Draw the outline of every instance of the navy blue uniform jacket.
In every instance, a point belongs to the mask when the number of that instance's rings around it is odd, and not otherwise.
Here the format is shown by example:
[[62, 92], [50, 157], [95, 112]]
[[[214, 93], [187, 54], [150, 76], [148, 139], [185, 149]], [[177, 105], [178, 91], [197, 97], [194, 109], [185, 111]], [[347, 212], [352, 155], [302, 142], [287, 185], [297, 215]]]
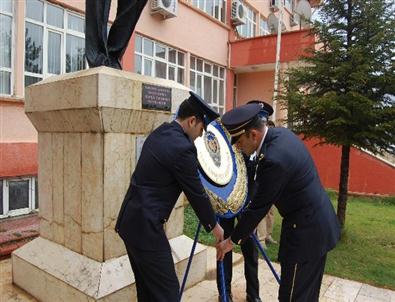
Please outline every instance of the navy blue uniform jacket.
[[292, 132], [285, 128], [269, 128], [260, 152], [261, 160], [257, 163], [256, 178], [250, 203], [246, 208], [240, 220], [231, 237], [232, 241], [237, 243], [249, 236], [269, 210], [273, 203], [283, 218], [279, 252], [279, 262], [302, 262], [316, 259], [324, 255], [335, 246], [340, 236], [340, 230], [337, 218], [329, 198], [321, 184], [315, 165], [308, 151], [302, 141]]
[[205, 229], [210, 232], [216, 224], [215, 214], [208, 197], [202, 185], [198, 175], [197, 151], [194, 145], [178, 123], [174, 121], [170, 123], [165, 123], [153, 131], [147, 138], [143, 146], [141, 154], [135, 170], [132, 176], [130, 185], [123, 202], [117, 221], [116, 230], [127, 245], [146, 250], [159, 250], [168, 248], [169, 244], [164, 231], [163, 225], [167, 220], [182, 190], [183, 191]]

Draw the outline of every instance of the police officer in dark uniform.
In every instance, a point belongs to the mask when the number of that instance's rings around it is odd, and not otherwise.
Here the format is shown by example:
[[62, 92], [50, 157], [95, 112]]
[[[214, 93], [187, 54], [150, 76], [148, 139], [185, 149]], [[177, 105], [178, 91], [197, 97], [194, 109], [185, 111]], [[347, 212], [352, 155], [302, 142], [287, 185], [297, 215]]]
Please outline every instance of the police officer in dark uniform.
[[117, 13], [108, 35], [107, 34], [108, 21], [111, 4], [111, 0], [85, 0], [86, 24], [86, 32], [85, 36], [86, 42], [85, 52], [88, 63], [91, 68], [103, 65], [118, 69], [122, 69], [120, 62], [139, 18], [148, 0], [118, 0]]
[[147, 138], [143, 146], [142, 151], [120, 211], [116, 226], [116, 230], [124, 241], [135, 277], [138, 301], [148, 302], [153, 301], [174, 302], [179, 300], [179, 285], [172, 258], [170, 246], [164, 231], [163, 225], [167, 220], [181, 192], [184, 192], [201, 223], [208, 232], [212, 231], [217, 241], [223, 240], [223, 229], [217, 224], [215, 215], [208, 197], [198, 175], [197, 151], [193, 140], [202, 135], [203, 127], [219, 116], [197, 95], [191, 92], [190, 97], [181, 104], [175, 121], [163, 124], [153, 131]]
[[[260, 302], [259, 293], [258, 268], [258, 252], [255, 243], [251, 237], [245, 240], [241, 245], [241, 249], [244, 259], [244, 273], [246, 281], [246, 295], [247, 302]], [[223, 259], [224, 279], [225, 282], [226, 302], [232, 302], [231, 284], [232, 280], [232, 268], [233, 266], [232, 253], [227, 253]], [[224, 237], [230, 236], [234, 230], [236, 217], [231, 218], [220, 218], [219, 222], [224, 231]], [[253, 180], [255, 168], [254, 161], [250, 160], [249, 156], [243, 155], [246, 164], [249, 188]], [[222, 293], [222, 287], [220, 275], [220, 269], [217, 264], [217, 284], [218, 292]], [[224, 297], [220, 294], [219, 298], [219, 302], [225, 301]], [[239, 214], [236, 218], [239, 219]]]
[[232, 250], [234, 244], [240, 244], [251, 234], [274, 203], [283, 219], [279, 252], [279, 260], [281, 264], [281, 282], [279, 292], [279, 301], [302, 301], [311, 302], [318, 301], [320, 288], [324, 270], [327, 252], [334, 248], [340, 236], [340, 227], [334, 210], [329, 198], [321, 184], [318, 174], [312, 159], [304, 144], [296, 135], [286, 128], [268, 128], [258, 114], [261, 109], [261, 104], [248, 104], [236, 108], [226, 113], [222, 118], [222, 122], [231, 134], [233, 143], [247, 155], [257, 151], [258, 161], [256, 169], [254, 187], [251, 197], [251, 201], [242, 214], [241, 218], [230, 237], [218, 244], [218, 258], [222, 259], [225, 253]]
[[[246, 281], [246, 298], [247, 302], [261, 302], [259, 295], [258, 264], [258, 252], [254, 240], [249, 236], [241, 245], [241, 249], [244, 259], [244, 273]], [[226, 302], [232, 302], [231, 286], [232, 278], [232, 253], [227, 253], [223, 260], [225, 287], [227, 297]], [[246, 164], [249, 189], [248, 191], [251, 192], [254, 179], [255, 169], [255, 160], [251, 160], [249, 156], [244, 155], [244, 159]], [[234, 229], [235, 223], [235, 217], [231, 218], [222, 218], [218, 220], [224, 231], [224, 236], [226, 237], [230, 236]], [[260, 118], [265, 121], [273, 114], [273, 110], [272, 106], [265, 102], [257, 100], [253, 100], [247, 103], [258, 103], [263, 105], [259, 113]], [[217, 286], [219, 293], [221, 293], [220, 270], [218, 265], [217, 267]], [[221, 302], [226, 299], [220, 295], [218, 300]], [[237, 220], [241, 217], [238, 214]]]

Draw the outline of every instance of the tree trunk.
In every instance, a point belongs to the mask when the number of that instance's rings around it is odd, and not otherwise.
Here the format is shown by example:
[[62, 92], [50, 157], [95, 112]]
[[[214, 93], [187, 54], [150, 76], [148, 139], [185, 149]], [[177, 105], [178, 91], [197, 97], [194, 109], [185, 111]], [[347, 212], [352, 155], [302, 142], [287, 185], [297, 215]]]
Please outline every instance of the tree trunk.
[[350, 150], [350, 146], [344, 146], [343, 144], [342, 148], [341, 165], [340, 178], [339, 189], [338, 202], [337, 215], [340, 224], [343, 229], [345, 224], [346, 210], [348, 194], [348, 180], [349, 172]]

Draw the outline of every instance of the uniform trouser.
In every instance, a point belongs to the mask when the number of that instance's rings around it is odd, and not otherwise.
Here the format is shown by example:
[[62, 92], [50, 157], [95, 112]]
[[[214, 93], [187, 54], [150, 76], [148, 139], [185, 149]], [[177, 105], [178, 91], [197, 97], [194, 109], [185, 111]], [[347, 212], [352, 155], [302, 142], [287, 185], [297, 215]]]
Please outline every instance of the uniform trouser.
[[281, 263], [281, 282], [279, 292], [279, 302], [319, 302], [319, 297], [320, 289], [324, 271], [326, 259], [326, 253], [324, 256], [318, 259], [302, 263]]
[[272, 234], [274, 222], [274, 212], [275, 206], [273, 205], [270, 209], [266, 216], [260, 222], [257, 227], [258, 239], [261, 241], [263, 241], [270, 237]]
[[121, 59], [128, 44], [130, 38], [147, 0], [118, 0], [117, 13], [107, 38], [107, 30], [109, 13], [111, 5], [111, 0], [86, 0], [86, 33], [85, 37], [86, 41], [85, 53], [90, 67], [94, 67], [104, 65], [109, 65], [108, 61]]
[[[258, 265], [258, 252], [254, 242], [252, 238], [250, 238], [241, 243], [241, 248], [244, 259], [244, 268], [246, 283], [246, 292], [251, 298], [255, 298], [259, 297]], [[225, 256], [223, 261], [224, 271], [225, 286], [227, 294], [231, 294], [232, 270], [232, 252], [228, 252]], [[228, 219], [220, 219], [219, 223], [223, 227], [224, 231], [224, 238], [227, 238], [232, 232], [234, 228], [235, 218]], [[219, 293], [222, 293], [221, 288], [219, 269], [217, 264], [217, 285]]]
[[151, 251], [141, 250], [137, 248], [126, 246], [129, 258], [135, 277], [137, 293], [137, 300], [141, 302], [175, 302], [179, 300], [179, 283], [176, 274], [170, 248], [158, 251]]

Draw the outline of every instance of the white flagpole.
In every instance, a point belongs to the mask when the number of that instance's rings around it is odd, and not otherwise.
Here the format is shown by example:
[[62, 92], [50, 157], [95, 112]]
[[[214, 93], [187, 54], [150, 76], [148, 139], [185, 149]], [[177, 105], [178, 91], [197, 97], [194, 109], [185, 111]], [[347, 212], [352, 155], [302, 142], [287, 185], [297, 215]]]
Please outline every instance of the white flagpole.
[[277, 119], [276, 114], [277, 116], [277, 100], [276, 100], [278, 93], [279, 80], [280, 64], [281, 39], [282, 28], [283, 8], [283, 0], [278, 0], [279, 13], [278, 20], [277, 38], [276, 53], [275, 71], [274, 80], [273, 104], [273, 118], [275, 123]]

